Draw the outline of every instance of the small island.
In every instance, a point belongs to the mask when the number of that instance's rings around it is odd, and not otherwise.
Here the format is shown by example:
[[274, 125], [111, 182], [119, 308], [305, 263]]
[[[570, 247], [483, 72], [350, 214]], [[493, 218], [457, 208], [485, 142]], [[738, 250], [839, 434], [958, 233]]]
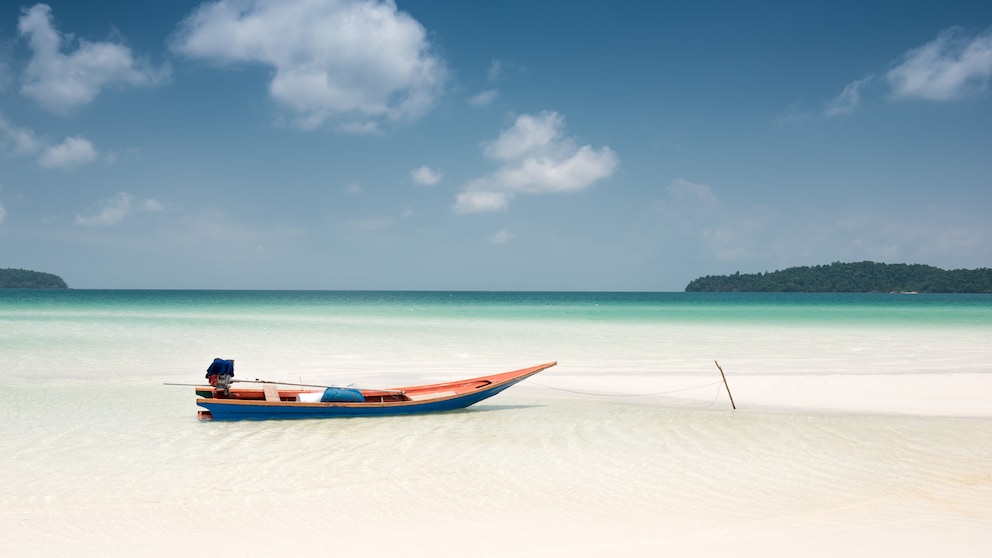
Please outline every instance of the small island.
[[27, 270], [6, 268], [8, 269], [0, 269], [0, 288], [13, 289], [66, 289], [69, 287], [62, 278], [53, 274]]
[[917, 264], [887, 264], [865, 261], [857, 263], [847, 263], [835, 262], [828, 265], [794, 267], [769, 273], [743, 274], [739, 273], [723, 276], [705, 276], [692, 281], [685, 287], [685, 292], [808, 292], [857, 293], [992, 293], [992, 269], [986, 268], [973, 269], [945, 270], [933, 266]]

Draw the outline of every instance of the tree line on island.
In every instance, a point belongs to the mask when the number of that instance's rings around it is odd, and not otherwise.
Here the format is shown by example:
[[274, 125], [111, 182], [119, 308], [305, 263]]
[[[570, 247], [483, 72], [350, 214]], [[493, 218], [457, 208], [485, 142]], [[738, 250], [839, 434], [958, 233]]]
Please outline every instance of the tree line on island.
[[836, 262], [826, 265], [794, 267], [772, 272], [701, 277], [690, 282], [685, 289], [686, 292], [811, 292], [878, 293], [904, 292], [921, 293], [992, 293], [992, 268], [947, 270], [923, 264], [887, 264], [865, 261], [857, 263], [846, 263]]
[[[887, 264], [865, 261], [856, 263], [835, 262], [828, 265], [794, 267], [776, 271], [752, 274], [735, 273], [731, 275], [699, 277], [685, 287], [685, 292], [818, 292], [873, 293], [907, 292], [920, 293], [992, 293], [992, 268], [946, 270], [923, 264]], [[0, 288], [39, 289], [67, 289], [69, 285], [60, 277], [50, 273], [8, 268], [0, 270]]]
[[66, 289], [69, 287], [62, 278], [56, 275], [48, 273], [19, 269], [9, 269], [0, 269], [0, 288], [25, 289]]

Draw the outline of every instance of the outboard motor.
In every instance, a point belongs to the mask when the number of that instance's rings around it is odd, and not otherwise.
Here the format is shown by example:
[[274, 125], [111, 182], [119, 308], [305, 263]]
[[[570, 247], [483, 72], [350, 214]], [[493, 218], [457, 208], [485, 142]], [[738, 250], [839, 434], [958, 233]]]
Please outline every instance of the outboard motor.
[[217, 391], [221, 392], [226, 396], [230, 396], [230, 389], [234, 372], [234, 361], [225, 359], [215, 358], [211, 365], [208, 367], [206, 377], [210, 385], [214, 387]]

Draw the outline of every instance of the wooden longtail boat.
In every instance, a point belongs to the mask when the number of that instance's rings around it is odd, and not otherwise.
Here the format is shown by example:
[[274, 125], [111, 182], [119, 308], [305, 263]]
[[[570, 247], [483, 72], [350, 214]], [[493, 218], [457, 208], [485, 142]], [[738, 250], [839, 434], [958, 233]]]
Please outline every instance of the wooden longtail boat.
[[201, 420], [253, 420], [321, 418], [396, 415], [444, 411], [464, 408], [495, 395], [521, 381], [557, 364], [550, 362], [528, 368], [464, 380], [434, 384], [386, 389], [363, 389], [328, 387], [320, 390], [308, 389], [288, 388], [275, 382], [254, 381], [263, 385], [263, 389], [244, 389], [218, 385], [198, 387], [196, 404], [204, 409], [198, 413]]

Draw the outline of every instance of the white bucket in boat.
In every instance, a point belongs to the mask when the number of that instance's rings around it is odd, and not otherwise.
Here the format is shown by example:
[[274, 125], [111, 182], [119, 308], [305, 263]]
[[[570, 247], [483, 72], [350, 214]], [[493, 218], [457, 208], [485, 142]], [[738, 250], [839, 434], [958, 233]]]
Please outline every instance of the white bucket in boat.
[[297, 395], [296, 400], [298, 402], [320, 402], [324, 392], [322, 391], [308, 392], [302, 392]]

